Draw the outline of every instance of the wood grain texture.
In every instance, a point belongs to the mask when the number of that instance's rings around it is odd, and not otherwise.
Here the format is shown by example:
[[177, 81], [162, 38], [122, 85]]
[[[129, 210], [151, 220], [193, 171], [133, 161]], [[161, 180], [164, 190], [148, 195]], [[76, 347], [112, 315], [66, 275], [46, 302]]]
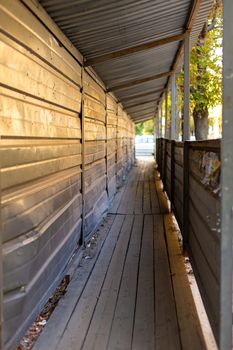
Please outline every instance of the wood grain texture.
[[176, 237], [174, 233], [175, 229], [171, 213], [164, 216], [165, 230], [168, 248], [169, 259], [171, 271], [174, 294], [176, 304], [177, 314], [180, 332], [181, 344], [183, 349], [206, 349], [206, 347], [198, 318], [197, 313], [193, 299], [185, 269], [183, 258], [177, 237]]

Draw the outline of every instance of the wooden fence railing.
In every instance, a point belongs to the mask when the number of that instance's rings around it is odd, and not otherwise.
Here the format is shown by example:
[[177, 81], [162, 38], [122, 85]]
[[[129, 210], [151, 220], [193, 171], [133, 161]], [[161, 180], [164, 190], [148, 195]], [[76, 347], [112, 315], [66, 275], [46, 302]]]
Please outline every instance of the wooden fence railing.
[[220, 298], [219, 294], [220, 276], [220, 169], [220, 140], [214, 140], [189, 142], [178, 142], [165, 139], [157, 139], [156, 148], [156, 153], [158, 168], [164, 184], [164, 188], [170, 199], [172, 208], [175, 214], [183, 236], [183, 244], [189, 255], [191, 260], [195, 275], [216, 340], [218, 341], [219, 323], [219, 304]]

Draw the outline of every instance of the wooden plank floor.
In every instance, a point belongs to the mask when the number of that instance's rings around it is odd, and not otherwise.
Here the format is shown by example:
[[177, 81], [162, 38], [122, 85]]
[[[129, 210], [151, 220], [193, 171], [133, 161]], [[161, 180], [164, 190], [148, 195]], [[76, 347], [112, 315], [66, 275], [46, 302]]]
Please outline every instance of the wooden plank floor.
[[202, 335], [177, 238], [174, 233], [174, 226], [161, 182], [156, 175], [153, 161], [141, 161], [133, 169], [125, 186], [117, 194], [110, 213], [102, 225], [99, 240], [99, 247], [92, 259], [84, 260], [70, 283], [67, 293], [52, 315], [45, 329], [34, 348], [38, 350], [133, 350], [187, 350], [203, 350], [205, 346]]

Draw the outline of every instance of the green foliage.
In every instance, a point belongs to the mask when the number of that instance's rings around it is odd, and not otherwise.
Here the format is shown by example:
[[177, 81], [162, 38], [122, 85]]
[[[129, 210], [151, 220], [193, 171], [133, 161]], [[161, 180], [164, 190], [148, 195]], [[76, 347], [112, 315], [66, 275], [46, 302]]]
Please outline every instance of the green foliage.
[[[191, 114], [194, 110], [202, 112], [221, 103], [222, 95], [222, 7], [219, 1], [216, 0], [212, 15], [210, 17], [208, 22], [201, 33], [197, 42], [191, 51], [190, 60], [190, 102]], [[178, 87], [180, 91], [180, 105], [183, 109], [183, 72], [182, 70], [178, 78]]]
[[136, 135], [140, 135], [138, 136], [145, 135], [153, 135], [154, 133], [154, 122], [153, 120], [149, 120], [141, 123], [136, 124]]
[[143, 123], [137, 123], [136, 126], [136, 135], [140, 135], [139, 136], [143, 135]]
[[154, 120], [150, 120], [146, 121], [142, 124], [144, 124], [143, 129], [143, 134], [148, 135], [153, 135], [154, 133]]

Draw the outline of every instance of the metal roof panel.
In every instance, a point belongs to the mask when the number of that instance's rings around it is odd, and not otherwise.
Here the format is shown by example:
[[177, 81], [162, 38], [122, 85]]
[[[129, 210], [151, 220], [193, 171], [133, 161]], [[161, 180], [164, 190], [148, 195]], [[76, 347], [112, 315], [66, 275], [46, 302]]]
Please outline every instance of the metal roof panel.
[[[124, 49], [128, 49], [141, 44], [145, 44], [152, 41], [183, 33], [192, 9], [193, 0], [118, 0], [39, 0], [42, 5], [64, 33], [83, 55], [87, 59], [93, 58]], [[174, 42], [145, 51], [135, 53], [92, 66], [108, 88], [109, 87], [146, 77], [153, 76], [171, 69], [180, 46], [180, 42]], [[119, 90], [114, 93], [129, 114], [134, 117], [139, 113], [146, 115], [149, 109], [142, 109], [140, 113], [137, 106], [137, 113], [128, 107], [133, 104], [142, 103], [160, 97], [168, 81], [166, 77]], [[212, 6], [213, 0], [202, 0], [197, 17], [194, 22], [191, 34], [191, 45], [195, 43]], [[125, 103], [124, 99], [136, 95], [145, 95], [141, 97], [134, 97]], [[158, 90], [162, 91], [149, 96], [144, 94]]]

